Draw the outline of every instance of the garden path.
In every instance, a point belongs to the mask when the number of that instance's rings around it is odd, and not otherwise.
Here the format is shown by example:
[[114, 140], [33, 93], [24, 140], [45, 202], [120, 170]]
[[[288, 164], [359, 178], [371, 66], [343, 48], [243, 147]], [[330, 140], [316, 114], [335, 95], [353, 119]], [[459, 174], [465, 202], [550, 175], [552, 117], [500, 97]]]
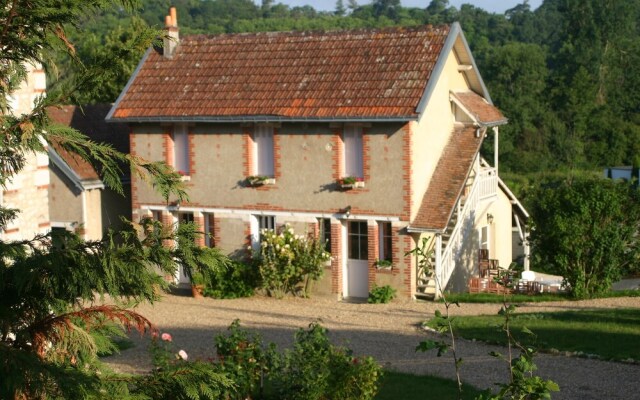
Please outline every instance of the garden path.
[[[454, 377], [453, 363], [449, 355], [439, 358], [433, 353], [415, 353], [415, 346], [429, 334], [418, 327], [422, 321], [431, 317], [437, 308], [444, 311], [443, 304], [428, 302], [398, 302], [376, 305], [349, 303], [320, 298], [308, 299], [291, 298], [280, 300], [262, 297], [232, 300], [197, 299], [175, 295], [169, 295], [153, 306], [143, 305], [138, 310], [156, 324], [162, 332], [170, 332], [177, 347], [186, 350], [191, 358], [213, 357], [215, 353], [213, 338], [227, 328], [234, 319], [239, 318], [243, 326], [259, 330], [266, 342], [274, 342], [281, 348], [290, 346], [295, 331], [317, 320], [328, 329], [334, 343], [349, 346], [357, 355], [371, 355], [385, 367], [411, 373], [436, 375], [450, 378]], [[554, 399], [636, 399], [640, 390], [640, 365], [547, 354], [541, 354], [535, 359], [541, 376], [555, 381], [561, 386], [561, 392], [553, 396]], [[464, 360], [462, 367], [462, 380], [479, 388], [492, 387], [492, 383], [507, 380], [507, 367], [487, 354], [494, 350], [505, 353], [504, 348], [466, 340], [458, 340], [458, 353]], [[574, 302], [533, 303], [522, 305], [520, 310], [524, 312], [549, 311], [590, 308], [640, 307], [640, 297], [603, 299]], [[146, 338], [135, 337], [136, 346], [108, 359], [108, 363], [124, 372], [149, 370]], [[453, 315], [496, 314], [501, 306], [497, 304], [461, 304], [460, 308], [453, 307]]]

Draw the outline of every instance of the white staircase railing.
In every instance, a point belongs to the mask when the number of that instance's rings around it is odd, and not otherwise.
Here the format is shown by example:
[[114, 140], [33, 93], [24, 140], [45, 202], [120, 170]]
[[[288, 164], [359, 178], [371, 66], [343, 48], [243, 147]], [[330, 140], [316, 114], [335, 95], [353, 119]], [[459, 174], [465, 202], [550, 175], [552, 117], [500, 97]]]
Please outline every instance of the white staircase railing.
[[[456, 224], [452, 231], [448, 242], [443, 251], [440, 240], [437, 241], [436, 248], [436, 264], [435, 268], [436, 280], [436, 298], [440, 297], [447, 285], [460, 258], [465, 241], [471, 239], [475, 236], [475, 227], [476, 211], [478, 203], [497, 194], [498, 178], [495, 169], [491, 168], [483, 168], [476, 177], [467, 196], [463, 199], [458, 200], [458, 207], [459, 212]], [[464, 205], [460, 211], [459, 203], [464, 200]]]

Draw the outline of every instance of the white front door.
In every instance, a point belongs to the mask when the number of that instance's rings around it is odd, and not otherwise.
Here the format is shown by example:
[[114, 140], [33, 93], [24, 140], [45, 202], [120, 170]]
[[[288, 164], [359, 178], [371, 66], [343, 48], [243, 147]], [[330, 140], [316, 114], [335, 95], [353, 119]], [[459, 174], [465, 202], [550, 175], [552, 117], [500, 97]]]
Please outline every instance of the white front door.
[[347, 290], [346, 297], [367, 298], [369, 293], [368, 280], [368, 242], [367, 221], [349, 221], [347, 224], [347, 272], [346, 276], [347, 280]]

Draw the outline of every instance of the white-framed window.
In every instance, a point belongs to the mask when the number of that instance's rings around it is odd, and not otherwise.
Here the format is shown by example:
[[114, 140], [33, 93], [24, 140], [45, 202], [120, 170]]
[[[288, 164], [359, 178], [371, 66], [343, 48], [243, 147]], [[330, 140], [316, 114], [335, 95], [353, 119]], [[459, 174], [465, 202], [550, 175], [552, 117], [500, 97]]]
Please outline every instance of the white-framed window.
[[261, 125], [257, 125], [254, 130], [253, 140], [254, 142], [254, 158], [253, 162], [254, 168], [254, 175], [273, 177], [275, 176], [274, 165], [274, 132], [273, 127]]
[[319, 233], [319, 237], [320, 241], [324, 244], [324, 248], [326, 252], [331, 253], [331, 220], [328, 218], [319, 218], [318, 221]]
[[344, 153], [344, 176], [349, 177], [364, 178], [363, 153], [363, 135], [362, 128], [357, 126], [345, 126], [343, 133]]
[[252, 215], [250, 223], [251, 227], [251, 244], [252, 248], [256, 251], [260, 249], [261, 236], [261, 232], [266, 229], [267, 230], [275, 230], [275, 216], [269, 215]]
[[391, 222], [378, 222], [378, 229], [379, 250], [378, 259], [381, 260], [385, 260], [392, 261], [392, 229]]
[[173, 168], [182, 175], [186, 176], [190, 175], [190, 158], [189, 151], [188, 128], [186, 124], [176, 124], [173, 129], [172, 137], [173, 141]]
[[490, 238], [489, 231], [489, 226], [487, 225], [482, 227], [481, 226], [479, 233], [479, 248], [482, 249], [489, 249], [489, 242]]
[[348, 232], [348, 258], [356, 260], [368, 260], [368, 230], [366, 221], [349, 221]]

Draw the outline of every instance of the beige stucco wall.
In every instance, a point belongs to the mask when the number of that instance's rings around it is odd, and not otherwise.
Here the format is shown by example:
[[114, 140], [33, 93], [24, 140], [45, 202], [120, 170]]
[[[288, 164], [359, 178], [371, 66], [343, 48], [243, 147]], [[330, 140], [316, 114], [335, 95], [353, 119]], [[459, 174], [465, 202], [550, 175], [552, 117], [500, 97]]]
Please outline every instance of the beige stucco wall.
[[415, 217], [427, 188], [440, 156], [450, 137], [454, 127], [454, 118], [451, 107], [450, 92], [460, 90], [468, 90], [469, 87], [462, 73], [458, 71], [459, 62], [453, 50], [447, 58], [442, 74], [433, 91], [429, 102], [422, 117], [415, 125], [413, 140], [414, 144], [413, 148], [412, 201], [412, 211], [411, 220]]
[[101, 195], [102, 189], [90, 189], [84, 191], [86, 212], [84, 217], [85, 239], [90, 240], [100, 240], [103, 236], [102, 213], [102, 208]]
[[[37, 234], [45, 233], [50, 229], [48, 196], [49, 174], [47, 169], [48, 159], [46, 152], [37, 154], [29, 153], [25, 154], [25, 167], [9, 181], [0, 198], [0, 203], [5, 207], [21, 210], [17, 218], [10, 222], [0, 234], [4, 239], [13, 240], [31, 239]], [[27, 74], [27, 80], [7, 99], [13, 115], [17, 116], [31, 112], [35, 100], [39, 95], [44, 95], [46, 87], [46, 81], [44, 71], [39, 64], [26, 64]]]
[[[193, 172], [188, 183], [189, 199], [183, 206], [204, 207], [231, 209], [289, 210], [301, 212], [312, 212], [335, 213], [351, 204], [353, 213], [398, 216], [403, 212], [404, 203], [402, 182], [403, 172], [402, 148], [403, 139], [400, 124], [375, 125], [365, 129], [365, 156], [369, 158], [365, 163], [369, 178], [364, 189], [345, 191], [338, 190], [335, 181], [335, 158], [337, 151], [332, 133], [335, 129], [326, 124], [284, 124], [278, 129], [277, 140], [276, 170], [277, 180], [275, 185], [258, 189], [244, 186], [246, 156], [244, 148], [243, 128], [238, 125], [201, 124], [190, 128], [193, 144]], [[162, 161], [163, 129], [158, 127], [136, 126], [133, 140], [136, 154], [149, 160]], [[149, 185], [138, 185], [137, 198], [140, 204], [162, 205], [163, 201]]]
[[57, 224], [70, 223], [77, 223], [83, 220], [82, 211], [82, 204], [81, 191], [77, 188], [72, 183], [55, 165], [50, 164], [50, 179], [51, 181], [49, 193], [50, 211], [52, 223]]

